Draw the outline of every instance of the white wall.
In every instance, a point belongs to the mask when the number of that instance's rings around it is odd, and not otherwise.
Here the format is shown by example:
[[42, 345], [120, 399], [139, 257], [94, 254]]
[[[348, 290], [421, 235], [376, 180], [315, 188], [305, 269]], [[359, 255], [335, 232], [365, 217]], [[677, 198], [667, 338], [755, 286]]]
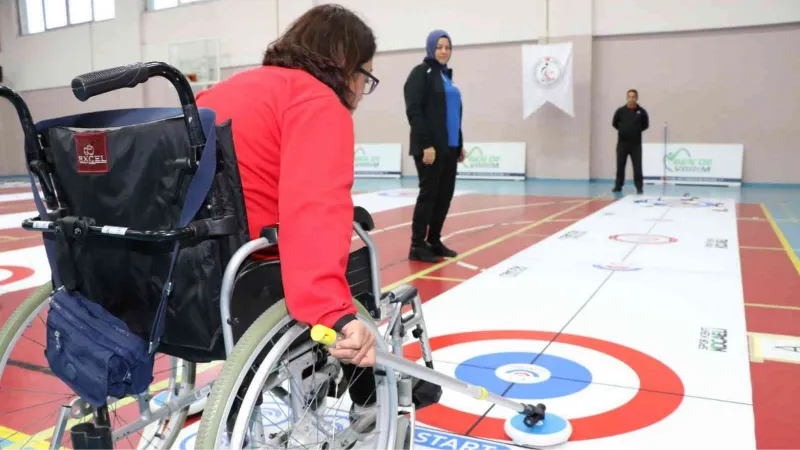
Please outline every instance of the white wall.
[[144, 11], [145, 0], [116, 0], [116, 16], [114, 20], [74, 26], [32, 35], [19, 36], [17, 0], [0, 0], [0, 63], [3, 67], [4, 84], [20, 92], [30, 90], [68, 86], [74, 76], [95, 70], [141, 61], [160, 60], [166, 61], [168, 57], [167, 46], [170, 42], [219, 37], [222, 67], [230, 67], [259, 64], [267, 45], [294, 20], [313, 5], [313, 0], [213, 0], [160, 11]]
[[115, 66], [142, 59], [139, 28], [143, 5], [136, 1], [125, 0], [116, 2], [116, 14], [119, 19], [64, 28], [27, 36], [19, 36], [17, 0], [3, 0], [0, 4], [0, 63], [3, 67], [4, 84], [18, 91], [49, 88], [69, 85], [73, 76], [91, 71], [95, 68]]
[[472, 0], [338, 0], [337, 3], [352, 9], [368, 22], [378, 36], [378, 51], [391, 51], [424, 48], [427, 34], [434, 29], [443, 29], [449, 32], [454, 42], [454, 46], [480, 44], [496, 42], [509, 42], [534, 40], [545, 31], [545, 0]]
[[594, 35], [611, 35], [684, 31], [788, 23], [800, 21], [800, 1], [796, 0], [594, 0]]
[[[323, 0], [212, 0], [156, 12], [144, 12], [144, 0], [116, 0], [116, 20], [76, 26], [29, 36], [19, 36], [16, 5], [17, 0], [0, 0], [0, 63], [3, 67], [4, 83], [15, 90], [22, 91], [67, 86], [75, 75], [95, 70], [143, 60], [167, 60], [167, 43], [202, 38], [219, 37], [222, 67], [254, 65], [260, 61], [265, 48], [293, 20], [314, 4], [320, 4]], [[455, 45], [466, 45], [526, 41], [543, 38], [548, 30], [551, 37], [578, 35], [609, 35], [676, 31], [783, 23], [800, 21], [800, 0], [549, 0], [549, 22], [547, 0], [337, 0], [342, 4], [355, 10], [373, 27], [378, 37], [380, 51], [422, 49], [429, 30], [441, 27], [451, 33]]]

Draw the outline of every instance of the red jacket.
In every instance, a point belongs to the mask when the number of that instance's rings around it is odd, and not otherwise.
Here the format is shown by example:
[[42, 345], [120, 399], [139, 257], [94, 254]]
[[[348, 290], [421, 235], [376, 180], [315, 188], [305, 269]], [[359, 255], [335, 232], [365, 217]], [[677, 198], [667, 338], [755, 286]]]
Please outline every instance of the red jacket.
[[231, 118], [234, 143], [242, 182], [251, 238], [257, 238], [263, 226], [279, 224], [279, 243], [283, 284], [288, 310], [294, 319], [312, 326], [318, 324], [338, 328], [356, 312], [345, 274], [351, 243], [353, 216], [352, 187], [354, 176], [354, 129], [352, 117], [331, 89], [304, 71], [272, 67], [261, 67], [239, 73], [197, 95], [197, 105], [215, 110], [219, 124]]

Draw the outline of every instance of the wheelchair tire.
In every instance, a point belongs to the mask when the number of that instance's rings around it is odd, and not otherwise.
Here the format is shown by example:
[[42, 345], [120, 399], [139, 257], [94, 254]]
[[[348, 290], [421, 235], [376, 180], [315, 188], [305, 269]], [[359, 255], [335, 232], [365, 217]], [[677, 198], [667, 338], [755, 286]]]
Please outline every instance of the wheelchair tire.
[[[212, 390], [208, 397], [205, 409], [202, 416], [194, 447], [198, 449], [217, 448], [224, 432], [233, 402], [243, 382], [244, 375], [266, 346], [263, 342], [277, 327], [288, 328], [297, 324], [293, 319], [287, 320], [289, 315], [285, 300], [281, 300], [266, 311], [251, 325], [236, 344], [229, 357], [225, 360], [222, 371], [214, 382]], [[357, 301], [353, 301], [357, 307], [359, 316], [369, 318], [369, 312]], [[394, 442], [388, 442], [388, 448], [394, 449]]]
[[52, 283], [48, 282], [41, 286], [35, 291], [23, 302], [15, 310], [0, 330], [0, 380], [2, 380], [2, 374], [10, 354], [8, 351], [18, 338], [18, 334], [29, 318], [36, 310], [41, 308], [48, 299], [52, 291]]

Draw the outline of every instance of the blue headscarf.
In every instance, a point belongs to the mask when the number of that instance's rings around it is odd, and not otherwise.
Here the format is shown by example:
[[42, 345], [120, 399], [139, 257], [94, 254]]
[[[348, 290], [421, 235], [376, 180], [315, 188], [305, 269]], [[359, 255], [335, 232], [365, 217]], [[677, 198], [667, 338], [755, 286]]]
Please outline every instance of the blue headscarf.
[[426, 45], [427, 57], [433, 59], [435, 59], [436, 48], [438, 44], [438, 40], [442, 37], [446, 37], [450, 41], [452, 46], [452, 41], [449, 35], [446, 31], [442, 30], [435, 30], [428, 34]]

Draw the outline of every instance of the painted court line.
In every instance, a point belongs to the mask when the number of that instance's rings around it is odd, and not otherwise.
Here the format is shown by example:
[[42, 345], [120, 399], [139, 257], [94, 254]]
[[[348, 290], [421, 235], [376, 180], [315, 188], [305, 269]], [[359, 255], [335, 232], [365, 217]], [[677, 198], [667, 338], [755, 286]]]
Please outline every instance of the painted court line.
[[773, 304], [751, 303], [744, 303], [745, 306], [749, 307], [753, 307], [773, 309], [800, 311], [800, 307], [796, 306], [778, 305]]
[[466, 279], [450, 277], [428, 276], [424, 276], [419, 278], [425, 280], [439, 281], [443, 281], [458, 282], [458, 283], [463, 282], [468, 280]]
[[450, 264], [458, 262], [471, 255], [498, 244], [515, 236], [521, 234], [549, 221], [604, 197], [605, 196], [601, 195], [590, 199], [584, 200], [547, 217], [537, 221], [527, 226], [522, 227], [515, 231], [506, 234], [496, 239], [471, 249], [462, 253], [455, 257], [436, 264], [389, 285], [384, 287], [383, 291], [387, 292], [397, 287], [411, 282], [419, 278], [434, 272]]
[[[497, 207], [477, 209], [464, 211], [448, 214], [448, 218], [458, 217], [489, 212], [523, 208], [543, 206], [549, 206], [558, 203], [551, 201], [547, 202], [530, 203]], [[404, 222], [401, 223], [374, 230], [370, 232], [370, 236], [389, 231], [401, 228], [405, 228], [412, 225], [412, 222]], [[357, 235], [351, 237], [353, 241], [360, 239]], [[565, 201], [564, 203], [569, 203]]]
[[6, 427], [0, 426], [0, 449], [24, 448], [28, 449], [45, 450], [49, 449], [49, 443], [40, 441], [32, 441], [30, 436], [12, 429]]
[[741, 246], [738, 248], [746, 250], [756, 250], [775, 251], [785, 251], [785, 249], [780, 247], [769, 247], [749, 246]]
[[466, 268], [470, 270], [477, 271], [481, 269], [477, 266], [461, 261], [457, 261], [456, 264], [459, 266]]
[[773, 230], [781, 243], [787, 254], [787, 255], [794, 266], [799, 276], [800, 276], [800, 260], [794, 251], [783, 233], [766, 206], [762, 202], [761, 207], [767, 220], [768, 220]]

